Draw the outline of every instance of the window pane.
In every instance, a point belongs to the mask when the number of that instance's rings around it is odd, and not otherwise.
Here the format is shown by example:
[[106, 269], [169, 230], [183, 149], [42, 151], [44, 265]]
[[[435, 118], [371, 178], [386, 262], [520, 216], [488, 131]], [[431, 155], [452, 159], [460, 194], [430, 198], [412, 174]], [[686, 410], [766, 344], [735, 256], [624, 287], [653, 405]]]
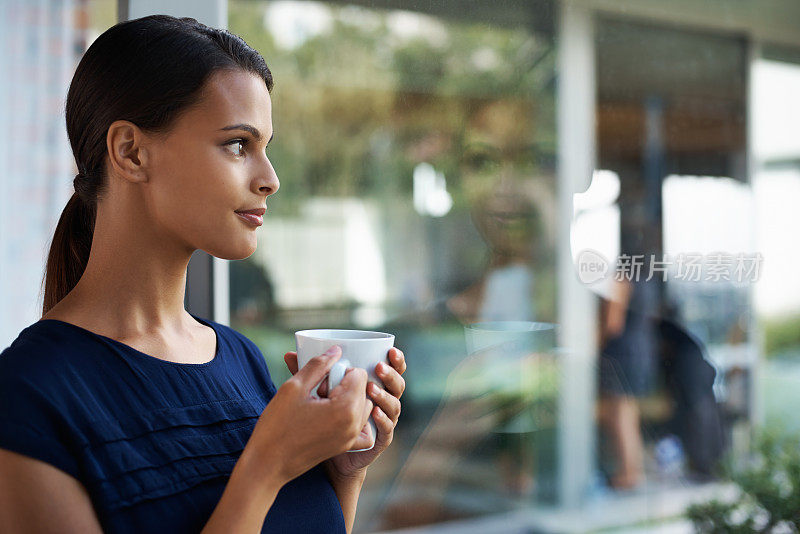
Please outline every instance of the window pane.
[[767, 427], [785, 434], [800, 428], [791, 408], [800, 380], [797, 294], [792, 246], [800, 184], [796, 101], [800, 44], [796, 5], [783, 1], [756, 10], [755, 3], [609, 2], [589, 6], [544, 2], [459, 3], [230, 1], [230, 27], [261, 51], [275, 75], [272, 161], [283, 185], [270, 202], [256, 254], [231, 265], [231, 316], [233, 324], [259, 343], [278, 383], [289, 377], [281, 356], [294, 348], [293, 331], [318, 327], [371, 329], [394, 333], [409, 362], [402, 414], [393, 445], [371, 468], [360, 500], [355, 532], [371, 532], [465, 520], [458, 528], [491, 531], [589, 531], [645, 524], [690, 531], [687, 507], [733, 490], [742, 478], [722, 468], [755, 452]]

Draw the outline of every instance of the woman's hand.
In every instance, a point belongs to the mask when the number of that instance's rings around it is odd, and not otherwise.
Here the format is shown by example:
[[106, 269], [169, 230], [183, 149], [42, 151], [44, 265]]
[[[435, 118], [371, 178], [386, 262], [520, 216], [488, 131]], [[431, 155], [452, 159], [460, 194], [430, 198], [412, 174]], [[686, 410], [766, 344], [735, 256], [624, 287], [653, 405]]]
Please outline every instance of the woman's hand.
[[367, 383], [367, 372], [362, 369], [350, 369], [339, 385], [328, 398], [314, 398], [309, 394], [326, 375], [341, 356], [341, 350], [337, 345], [325, 354], [311, 359], [301, 371], [296, 373], [279, 388], [259, 418], [243, 454], [257, 471], [277, 471], [273, 475], [281, 485], [298, 476], [326, 459], [351, 449], [361, 443], [360, 434], [367, 421], [373, 406], [372, 401], [364, 395]]
[[[389, 446], [393, 439], [393, 435], [401, 410], [400, 398], [405, 390], [405, 381], [401, 376], [406, 370], [405, 356], [402, 351], [394, 347], [387, 353], [389, 365], [384, 362], [377, 364], [376, 373], [385, 385], [385, 391], [371, 383], [367, 384], [367, 393], [374, 404], [371, 412], [377, 429], [375, 444], [370, 450], [355, 452], [345, 452], [332, 457], [325, 462], [329, 475], [333, 478], [348, 478], [360, 476], [371, 463]], [[289, 352], [283, 357], [292, 375], [298, 372], [297, 356], [296, 352]], [[365, 424], [360, 438], [354, 448], [368, 447], [369, 442], [362, 444], [369, 428]], [[326, 392], [325, 381], [318, 391], [323, 396]]]

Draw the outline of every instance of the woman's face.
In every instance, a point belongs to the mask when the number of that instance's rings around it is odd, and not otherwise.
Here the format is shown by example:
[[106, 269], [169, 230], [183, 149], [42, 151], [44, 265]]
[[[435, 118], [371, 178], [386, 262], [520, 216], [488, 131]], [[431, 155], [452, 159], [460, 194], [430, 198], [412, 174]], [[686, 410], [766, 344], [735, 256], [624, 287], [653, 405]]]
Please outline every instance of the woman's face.
[[248, 257], [256, 250], [258, 226], [243, 219], [236, 211], [266, 208], [266, 197], [276, 192], [281, 184], [265, 152], [273, 133], [270, 95], [262, 78], [242, 70], [214, 72], [204, 88], [201, 102], [181, 114], [176, 120], [172, 129], [148, 148], [148, 172], [147, 203], [159, 225], [192, 250], [201, 249], [214, 256], [225, 259], [240, 259]]

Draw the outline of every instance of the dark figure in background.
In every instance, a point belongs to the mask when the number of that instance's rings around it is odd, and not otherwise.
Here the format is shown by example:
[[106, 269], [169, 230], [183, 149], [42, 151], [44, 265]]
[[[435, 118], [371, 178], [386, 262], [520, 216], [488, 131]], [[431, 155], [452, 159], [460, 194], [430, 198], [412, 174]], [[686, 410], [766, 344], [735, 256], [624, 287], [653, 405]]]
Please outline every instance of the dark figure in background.
[[658, 329], [661, 340], [661, 362], [667, 387], [674, 402], [675, 410], [671, 424], [683, 443], [691, 474], [695, 478], [701, 480], [712, 478], [718, 462], [727, 445], [723, 420], [713, 390], [717, 370], [704, 358], [703, 345], [696, 337], [672, 320], [663, 319], [658, 322]]
[[647, 301], [655, 287], [642, 282], [620, 282], [612, 300], [604, 302], [602, 351], [600, 361], [601, 423], [611, 438], [615, 449], [617, 468], [611, 479], [612, 488], [629, 489], [641, 483], [644, 472], [644, 449], [638, 400], [654, 389], [656, 374], [660, 371], [674, 410], [668, 426], [681, 439], [691, 477], [700, 480], [710, 480], [727, 445], [724, 424], [713, 390], [716, 371], [706, 359], [703, 344], [675, 320], [648, 313]]

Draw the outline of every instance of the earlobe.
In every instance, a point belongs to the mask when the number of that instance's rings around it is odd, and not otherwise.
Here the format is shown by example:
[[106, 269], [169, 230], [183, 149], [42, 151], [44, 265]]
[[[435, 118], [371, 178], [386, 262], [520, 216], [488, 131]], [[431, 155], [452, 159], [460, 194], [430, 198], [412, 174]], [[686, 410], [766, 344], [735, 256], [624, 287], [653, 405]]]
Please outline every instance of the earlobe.
[[135, 124], [128, 121], [120, 120], [112, 123], [109, 128], [107, 135], [107, 149], [111, 167], [120, 177], [133, 182], [142, 182], [147, 180], [144, 170], [146, 163], [146, 152], [143, 146], [144, 134]]

